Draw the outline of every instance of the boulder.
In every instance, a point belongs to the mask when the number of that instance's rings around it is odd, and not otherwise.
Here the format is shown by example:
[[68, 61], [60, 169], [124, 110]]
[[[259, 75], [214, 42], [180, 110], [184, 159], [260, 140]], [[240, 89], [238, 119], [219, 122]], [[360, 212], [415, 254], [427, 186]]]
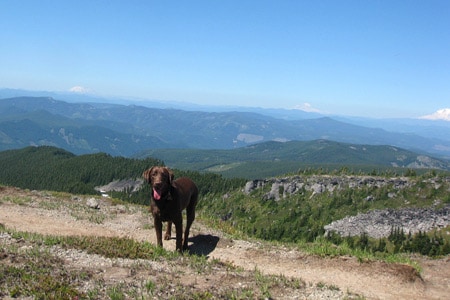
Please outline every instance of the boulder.
[[95, 209], [99, 209], [100, 207], [100, 205], [99, 200], [98, 200], [95, 198], [89, 198], [88, 200], [87, 198], [86, 205], [89, 207]]

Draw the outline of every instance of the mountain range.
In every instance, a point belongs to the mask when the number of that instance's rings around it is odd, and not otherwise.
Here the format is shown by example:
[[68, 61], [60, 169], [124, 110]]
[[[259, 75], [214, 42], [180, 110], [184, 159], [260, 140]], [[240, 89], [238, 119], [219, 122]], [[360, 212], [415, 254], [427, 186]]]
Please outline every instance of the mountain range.
[[231, 111], [214, 111], [181, 109], [144, 106], [142, 102], [119, 103], [95, 102], [100, 99], [79, 96], [81, 100], [77, 103], [73, 95], [67, 102], [51, 97], [39, 97], [25, 96], [0, 99], [0, 150], [15, 149], [33, 145], [49, 145], [63, 148], [76, 154], [100, 152], [129, 157], [150, 149], [233, 149], [268, 141], [288, 142], [292, 141], [328, 140], [343, 143], [370, 145], [388, 145], [442, 158], [450, 158], [450, 122], [436, 122], [425, 120], [384, 120], [384, 130], [377, 120], [325, 116], [293, 110], [270, 110], [256, 108], [245, 111], [241, 108]]

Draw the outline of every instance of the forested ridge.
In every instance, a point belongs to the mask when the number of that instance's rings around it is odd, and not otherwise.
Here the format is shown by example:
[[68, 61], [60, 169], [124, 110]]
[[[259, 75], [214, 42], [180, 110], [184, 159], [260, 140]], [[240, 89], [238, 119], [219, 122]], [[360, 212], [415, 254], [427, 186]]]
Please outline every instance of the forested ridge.
[[90, 193], [95, 194], [94, 186], [101, 185], [114, 180], [126, 178], [137, 178], [146, 167], [162, 163], [160, 161], [150, 158], [143, 160], [133, 159], [129, 159], [121, 157], [113, 157], [107, 154], [101, 153], [77, 156], [62, 149], [48, 146], [40, 147], [29, 147], [19, 150], [4, 151], [0, 155], [2, 166], [0, 180], [2, 184], [11, 185], [31, 189], [43, 189], [84, 194]]
[[[155, 165], [164, 165], [164, 162], [153, 158], [135, 159], [120, 157], [116, 157], [103, 153], [90, 154], [78, 156], [59, 148], [47, 146], [29, 147], [18, 150], [11, 150], [0, 152], [0, 161], [2, 168], [0, 172], [0, 184], [30, 189], [62, 191], [77, 194], [97, 194], [95, 187], [104, 185], [116, 180], [133, 179], [142, 179], [143, 171]], [[241, 185], [245, 182], [240, 179], [224, 179], [218, 175], [195, 172], [174, 170], [175, 177], [188, 176], [192, 178], [198, 183], [201, 194], [223, 192], [227, 189]], [[131, 194], [127, 191], [113, 193], [115, 196], [124, 200], [136, 203], [148, 203], [149, 190], [146, 184], [144, 188], [135, 193]]]
[[435, 169], [450, 170], [450, 165], [447, 160], [434, 158], [403, 149], [386, 145], [363, 145], [344, 143], [320, 139], [309, 141], [298, 141], [280, 142], [270, 141], [233, 149], [212, 150], [208, 149], [150, 149], [134, 156], [139, 158], [152, 157], [162, 159], [169, 165], [178, 169], [214, 172], [227, 177], [242, 177], [250, 179], [277, 176], [307, 168], [321, 168], [330, 170], [344, 168], [367, 171], [375, 170], [391, 170], [396, 167], [401, 173], [403, 168], [426, 169]]

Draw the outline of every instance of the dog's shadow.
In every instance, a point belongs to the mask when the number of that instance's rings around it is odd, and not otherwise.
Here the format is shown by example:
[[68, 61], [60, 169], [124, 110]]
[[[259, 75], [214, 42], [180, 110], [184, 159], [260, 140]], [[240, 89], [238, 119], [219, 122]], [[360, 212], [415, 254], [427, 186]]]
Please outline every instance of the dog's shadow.
[[204, 235], [205, 234], [200, 234], [190, 238], [189, 239], [188, 241], [192, 244], [189, 245], [189, 254], [197, 255], [202, 256], [207, 256], [216, 248], [218, 243], [220, 239], [219, 237], [208, 234]]

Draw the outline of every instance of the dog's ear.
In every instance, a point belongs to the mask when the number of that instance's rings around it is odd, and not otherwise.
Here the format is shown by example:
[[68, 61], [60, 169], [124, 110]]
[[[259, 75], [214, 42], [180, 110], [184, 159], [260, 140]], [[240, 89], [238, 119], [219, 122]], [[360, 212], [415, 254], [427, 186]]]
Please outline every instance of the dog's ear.
[[145, 180], [147, 183], [151, 184], [151, 175], [150, 175], [154, 167], [151, 168], [146, 170], [145, 170], [142, 175]]

